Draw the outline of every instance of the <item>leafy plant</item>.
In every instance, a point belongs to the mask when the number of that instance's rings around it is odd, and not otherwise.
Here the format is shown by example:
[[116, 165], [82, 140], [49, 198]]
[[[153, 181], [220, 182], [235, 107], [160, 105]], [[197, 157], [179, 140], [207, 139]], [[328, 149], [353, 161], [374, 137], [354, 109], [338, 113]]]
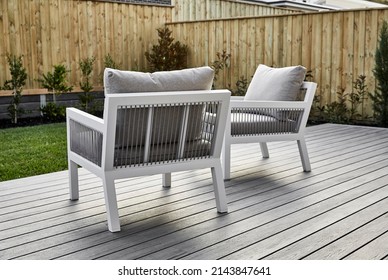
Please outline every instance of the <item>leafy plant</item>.
[[61, 65], [55, 65], [54, 68], [53, 72], [48, 72], [47, 74], [43, 74], [41, 79], [38, 79], [38, 80], [44, 88], [49, 89], [47, 90], [53, 94], [53, 102], [56, 103], [56, 95], [58, 95], [65, 92], [70, 92], [73, 88], [72, 86], [68, 86], [67, 83], [67, 77], [66, 77], [69, 70], [67, 70], [65, 66], [60, 64]]
[[11, 75], [11, 80], [6, 80], [2, 89], [7, 90], [12, 90], [13, 92], [12, 99], [10, 104], [7, 109], [13, 123], [17, 125], [18, 118], [24, 113], [23, 109], [19, 107], [22, 94], [22, 90], [25, 84], [27, 79], [27, 75], [26, 70], [23, 66], [22, 61], [22, 56], [17, 57], [14, 55], [7, 55], [7, 59]]
[[346, 123], [348, 120], [348, 109], [346, 103], [347, 99], [347, 95], [345, 94], [344, 90], [339, 91], [341, 92], [337, 92], [337, 96], [338, 100], [326, 105], [324, 109], [325, 116], [327, 120], [327, 121], [335, 123]]
[[60, 122], [65, 120], [66, 114], [66, 110], [65, 106], [59, 105], [58, 105], [55, 103], [50, 102], [41, 108], [42, 116], [43, 114], [43, 119], [50, 122]]
[[311, 122], [323, 122], [325, 119], [324, 113], [325, 109], [325, 105], [321, 106], [321, 96], [319, 95], [315, 95], [313, 101], [312, 106], [310, 111], [309, 120]]
[[83, 91], [83, 93], [79, 95], [80, 104], [81, 108], [82, 109], [87, 112], [89, 112], [90, 108], [90, 104], [94, 101], [94, 97], [90, 92], [93, 88], [91, 81], [91, 74], [93, 70], [93, 65], [95, 60], [95, 56], [90, 58], [86, 58], [81, 60], [79, 63], [80, 68], [82, 76], [81, 78], [80, 87]]
[[370, 94], [370, 98], [373, 100], [374, 117], [379, 125], [384, 127], [388, 127], [388, 23], [384, 20], [379, 36], [380, 40], [377, 48], [376, 47], [375, 60], [376, 65], [373, 72], [377, 82], [376, 90], [374, 95]]
[[82, 76], [81, 78], [80, 87], [84, 92], [90, 92], [93, 88], [91, 81], [91, 77], [90, 77], [93, 70], [93, 65], [95, 61], [95, 57], [93, 57], [89, 58], [81, 59], [81, 61], [79, 63], [80, 68]]
[[52, 93], [53, 98], [53, 102], [50, 102], [41, 108], [41, 111], [44, 119], [52, 122], [63, 121], [65, 118], [65, 107], [60, 105], [56, 105], [56, 96], [65, 92], [69, 92], [72, 90], [72, 86], [67, 86], [67, 75], [68, 71], [65, 66], [60, 64], [61, 65], [55, 65], [53, 72], [48, 72], [47, 74], [43, 74], [41, 79], [38, 80], [44, 88], [48, 89], [48, 91]]
[[239, 80], [237, 80], [236, 84], [236, 88], [235, 90], [230, 87], [230, 83], [229, 85], [229, 89], [231, 92], [233, 96], [245, 96], [246, 93], [249, 85], [247, 78], [246, 78], [243, 76], [242, 75]]
[[359, 113], [359, 107], [363, 102], [363, 101], [369, 93], [367, 88], [365, 75], [359, 75], [357, 79], [353, 83], [353, 88], [352, 92], [348, 93], [343, 89], [337, 93], [337, 101], [325, 105], [320, 107], [320, 103], [318, 97], [315, 99], [312, 108], [312, 114], [309, 115], [312, 120], [317, 120], [321, 121], [324, 120], [335, 123], [357, 123], [368, 118], [361, 113]]
[[303, 80], [308, 81], [312, 81], [313, 79], [312, 70], [307, 70], [305, 77], [305, 79]]
[[116, 63], [113, 59], [110, 54], [107, 54], [104, 58], [104, 67], [107, 68], [117, 69], [121, 66], [120, 65]]
[[358, 110], [359, 107], [370, 93], [368, 91], [366, 83], [366, 76], [364, 75], [359, 75], [355, 82], [353, 82], [353, 87], [354, 91], [353, 91], [348, 95], [351, 107], [349, 109], [349, 119], [352, 121], [362, 118], [366, 118], [368, 116], [363, 116], [362, 114], [358, 113], [359, 109]]
[[159, 38], [157, 45], [153, 45], [150, 52], [145, 52], [145, 56], [149, 64], [150, 71], [162, 71], [177, 70], [187, 68], [187, 62], [188, 48], [186, 44], [182, 44], [178, 41], [174, 42], [174, 38], [171, 36], [172, 32], [167, 27], [163, 27], [158, 29], [157, 30]]
[[229, 54], [225, 51], [227, 50], [223, 50], [221, 54], [221, 52], [217, 52], [216, 55], [217, 59], [212, 62], [210, 66], [212, 69], [213, 67], [214, 73], [213, 88], [215, 88], [215, 84], [218, 79], [219, 72], [230, 66], [230, 62], [231, 54]]

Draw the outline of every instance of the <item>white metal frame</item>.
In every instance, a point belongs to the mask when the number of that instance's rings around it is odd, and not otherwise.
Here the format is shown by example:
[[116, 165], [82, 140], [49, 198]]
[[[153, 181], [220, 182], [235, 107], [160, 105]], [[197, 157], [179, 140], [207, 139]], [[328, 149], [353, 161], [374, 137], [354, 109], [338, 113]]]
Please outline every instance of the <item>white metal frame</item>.
[[[113, 232], [120, 231], [120, 224], [114, 180], [118, 179], [157, 174], [163, 174], [163, 186], [171, 186], [171, 172], [208, 168], [211, 168], [217, 209], [221, 213], [227, 212], [227, 205], [220, 158], [230, 99], [230, 92], [226, 90], [203, 90], [197, 91], [150, 93], [134, 93], [106, 94], [103, 120], [74, 108], [67, 108], [68, 163], [69, 167], [70, 200], [79, 200], [78, 164], [102, 179], [103, 185], [109, 230]], [[125, 166], [118, 168], [114, 166], [115, 141], [117, 117], [117, 107], [122, 106], [130, 106], [135, 105], [146, 106], [154, 104], [168, 106], [167, 104], [187, 104], [197, 102], [219, 102], [217, 121], [214, 125], [213, 149], [210, 157], [204, 158], [199, 157], [181, 161], [150, 164], [139, 166]], [[102, 155], [101, 164], [96, 164], [72, 150], [70, 145], [72, 137], [71, 122], [83, 125], [94, 132], [101, 134], [102, 138]], [[151, 129], [149, 124], [148, 129]]]
[[311, 167], [304, 135], [305, 135], [305, 129], [316, 89], [317, 84], [312, 82], [303, 82], [301, 89], [305, 91], [304, 101], [250, 101], [243, 100], [245, 97], [232, 97], [230, 104], [230, 112], [237, 108], [245, 108], [259, 111], [262, 110], [302, 110], [303, 112], [298, 120], [296, 129], [291, 133], [279, 133], [275, 131], [271, 133], [267, 132], [260, 134], [260, 133], [249, 135], [232, 135], [231, 130], [231, 116], [229, 113], [225, 134], [225, 138], [222, 155], [222, 160], [224, 175], [224, 179], [230, 179], [231, 157], [231, 144], [254, 143], [259, 143], [263, 158], [268, 158], [269, 154], [267, 142], [280, 141], [292, 141], [296, 139], [298, 146], [304, 172], [311, 171]]

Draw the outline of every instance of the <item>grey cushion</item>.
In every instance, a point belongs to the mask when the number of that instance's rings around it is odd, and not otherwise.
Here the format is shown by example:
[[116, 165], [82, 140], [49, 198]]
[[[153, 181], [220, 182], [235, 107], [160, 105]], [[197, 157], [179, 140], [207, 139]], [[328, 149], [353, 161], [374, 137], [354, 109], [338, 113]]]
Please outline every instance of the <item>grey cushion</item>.
[[[257, 69], [245, 95], [244, 100], [273, 101], [295, 101], [300, 93], [300, 89], [306, 74], [306, 68], [302, 66], [295, 66], [280, 68], [272, 68], [262, 64], [260, 64]], [[287, 120], [288, 116], [287, 110], [272, 111], [269, 115], [281, 120]], [[268, 111], [263, 111], [262, 113], [268, 114]]]
[[202, 67], [179, 70], [148, 73], [129, 71], [125, 71], [108, 68], [105, 69], [104, 76], [104, 85], [106, 94], [113, 93], [123, 93], [146, 92], [178, 91], [197, 90], [209, 90], [211, 89], [214, 76], [214, 70], [207, 66]]
[[295, 66], [280, 68], [273, 68], [260, 64], [257, 69], [248, 88], [244, 99], [247, 100], [274, 101], [295, 101], [298, 95], [306, 73], [306, 68], [302, 66]]
[[281, 121], [274, 117], [270, 116], [251, 113], [231, 113], [231, 135], [236, 137], [246, 135], [257, 135], [279, 133], [293, 133], [297, 132], [297, 123], [292, 120]]

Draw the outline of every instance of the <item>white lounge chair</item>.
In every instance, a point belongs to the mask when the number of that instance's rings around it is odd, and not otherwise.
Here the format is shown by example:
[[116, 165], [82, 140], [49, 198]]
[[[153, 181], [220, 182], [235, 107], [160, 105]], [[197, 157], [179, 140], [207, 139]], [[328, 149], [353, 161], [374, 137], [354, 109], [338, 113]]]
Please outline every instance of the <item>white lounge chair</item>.
[[104, 115], [103, 120], [73, 108], [67, 108], [68, 154], [70, 181], [70, 200], [79, 199], [78, 164], [102, 179], [107, 213], [109, 230], [113, 232], [120, 231], [119, 215], [114, 181], [117, 179], [156, 174], [163, 174], [163, 186], [167, 187], [171, 186], [171, 172], [207, 168], [211, 168], [217, 208], [218, 212], [228, 212], [220, 157], [231, 92], [224, 90], [210, 90], [214, 73], [209, 67], [177, 71], [153, 73], [139, 73], [106, 69], [104, 74], [105, 94]]
[[287, 141], [296, 140], [298, 145], [300, 155], [304, 172], [310, 171], [311, 167], [305, 140], [305, 129], [317, 85], [312, 82], [303, 82], [305, 74], [305, 68], [300, 66], [280, 68], [272, 68], [261, 64], [256, 71], [245, 97], [232, 97], [230, 105], [231, 107], [228, 118], [222, 157], [224, 175], [224, 179], [230, 179], [230, 175], [231, 161], [230, 156], [232, 144], [253, 143], [260, 143], [261, 152], [264, 158], [268, 158], [269, 154], [267, 142], [276, 141]]

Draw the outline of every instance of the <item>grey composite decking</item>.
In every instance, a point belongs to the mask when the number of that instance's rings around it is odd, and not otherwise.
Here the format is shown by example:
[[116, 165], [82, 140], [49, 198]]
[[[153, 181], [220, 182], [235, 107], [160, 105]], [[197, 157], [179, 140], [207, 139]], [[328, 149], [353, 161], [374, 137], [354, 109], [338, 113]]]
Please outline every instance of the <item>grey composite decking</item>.
[[302, 171], [296, 143], [290, 142], [269, 143], [270, 159], [261, 159], [259, 146], [251, 144], [232, 146], [232, 179], [226, 182], [229, 213], [221, 215], [216, 212], [210, 170], [199, 170], [173, 174], [172, 189], [162, 189], [160, 175], [116, 181], [122, 232], [112, 234], [107, 229], [103, 194], [100, 180], [84, 170], [80, 170], [80, 201], [68, 201], [68, 179], [66, 171], [0, 183], [0, 259], [336, 259], [388, 259], [388, 129], [327, 124], [307, 128], [306, 138], [313, 170], [307, 174]]

